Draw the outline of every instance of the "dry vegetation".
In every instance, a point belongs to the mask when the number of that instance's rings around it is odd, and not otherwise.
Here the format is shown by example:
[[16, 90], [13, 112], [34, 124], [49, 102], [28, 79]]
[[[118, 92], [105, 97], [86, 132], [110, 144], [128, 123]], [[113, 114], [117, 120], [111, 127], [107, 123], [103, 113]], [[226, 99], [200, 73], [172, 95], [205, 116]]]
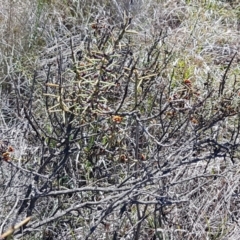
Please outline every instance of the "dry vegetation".
[[153, 239], [229, 239], [234, 240], [239, 238], [240, 232], [239, 218], [240, 176], [239, 146], [240, 132], [240, 57], [239, 53], [240, 7], [238, 1], [196, 0], [191, 1], [153, 0], [88, 0], [78, 1], [42, 0], [6, 1], [0, 0], [0, 76], [1, 90], [0, 134], [1, 138], [0, 187], [0, 234], [4, 237], [19, 239], [115, 239]]

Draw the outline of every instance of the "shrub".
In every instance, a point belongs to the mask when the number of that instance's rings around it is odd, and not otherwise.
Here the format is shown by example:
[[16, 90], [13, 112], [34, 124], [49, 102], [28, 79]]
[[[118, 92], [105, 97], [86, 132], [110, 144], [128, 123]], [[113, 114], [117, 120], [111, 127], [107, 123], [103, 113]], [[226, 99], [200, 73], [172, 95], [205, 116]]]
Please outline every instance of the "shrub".
[[[74, 2], [63, 12], [67, 12], [66, 22], [80, 21], [87, 17], [88, 29], [80, 28], [68, 25], [69, 31], [58, 25], [54, 27], [58, 41], [44, 49], [39, 57], [33, 56], [19, 59], [14, 72], [9, 75], [11, 88], [3, 92], [11, 102], [7, 107], [7, 114], [2, 114], [1, 128], [3, 139], [11, 135], [14, 140], [15, 156], [11, 150], [11, 141], [3, 143], [1, 150], [2, 157], [1, 204], [5, 208], [1, 216], [1, 232], [9, 225], [31, 216], [31, 221], [21, 229], [14, 229], [16, 238], [27, 237], [31, 239], [199, 239], [203, 238], [220, 239], [236, 235], [238, 231], [233, 223], [239, 214], [237, 209], [238, 185], [239, 115], [238, 53], [230, 52], [228, 61], [222, 64], [215, 62], [216, 73], [205, 66], [205, 60], [199, 56], [185, 54], [189, 49], [173, 47], [172, 33], [183, 24], [186, 12], [182, 11], [169, 18], [162, 13], [167, 26], [158, 31], [143, 33], [142, 29], [144, 25], [153, 24], [142, 20], [136, 12], [132, 12], [135, 18], [122, 10], [126, 8], [126, 2], [122, 1], [118, 4], [102, 7], [101, 17], [94, 18], [95, 8], [90, 11], [86, 1], [81, 13], [76, 10], [81, 8]], [[155, 12], [157, 4], [153, 2], [151, 6], [137, 5], [136, 8], [145, 7], [145, 14]], [[46, 1], [53, 9], [64, 5], [56, 1], [56, 4]], [[202, 50], [202, 55], [216, 50], [206, 48]], [[141, 26], [136, 23], [141, 20]], [[67, 35], [68, 31], [75, 33]]]

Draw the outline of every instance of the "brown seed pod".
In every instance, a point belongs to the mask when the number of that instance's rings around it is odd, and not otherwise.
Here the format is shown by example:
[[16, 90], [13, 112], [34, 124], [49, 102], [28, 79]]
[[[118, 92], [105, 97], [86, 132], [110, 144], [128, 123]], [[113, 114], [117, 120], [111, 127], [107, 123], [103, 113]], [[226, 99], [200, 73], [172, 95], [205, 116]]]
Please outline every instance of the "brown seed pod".
[[115, 115], [115, 116], [112, 117], [112, 121], [117, 123], [121, 123], [123, 118], [120, 116]]

